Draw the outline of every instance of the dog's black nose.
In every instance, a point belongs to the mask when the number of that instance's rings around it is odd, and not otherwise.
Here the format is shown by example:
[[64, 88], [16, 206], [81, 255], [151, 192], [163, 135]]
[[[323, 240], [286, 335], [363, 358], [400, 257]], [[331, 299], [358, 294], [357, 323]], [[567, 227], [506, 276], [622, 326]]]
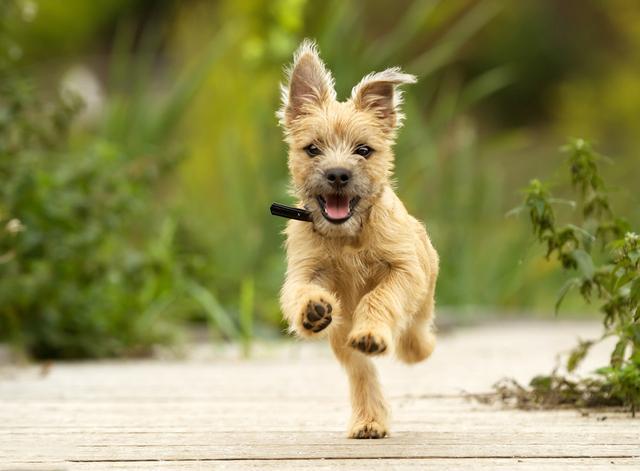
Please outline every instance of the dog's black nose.
[[334, 187], [339, 188], [346, 185], [349, 181], [351, 177], [351, 171], [345, 168], [337, 167], [339, 168], [333, 168], [326, 170], [325, 175], [329, 183]]

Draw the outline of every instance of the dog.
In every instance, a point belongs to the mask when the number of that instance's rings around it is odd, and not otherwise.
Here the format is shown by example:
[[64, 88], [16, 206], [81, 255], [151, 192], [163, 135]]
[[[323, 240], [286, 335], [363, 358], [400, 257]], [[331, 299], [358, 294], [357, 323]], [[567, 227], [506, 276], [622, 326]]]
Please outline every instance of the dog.
[[281, 308], [292, 333], [303, 338], [328, 336], [333, 352], [348, 373], [352, 410], [348, 431], [350, 438], [382, 438], [388, 435], [389, 407], [383, 395], [371, 357], [395, 351], [396, 357], [407, 363], [415, 363], [428, 358], [434, 348], [434, 293], [439, 267], [438, 256], [423, 225], [409, 214], [394, 191], [391, 179], [394, 161], [393, 144], [404, 117], [400, 109], [402, 97], [399, 85], [416, 83], [416, 78], [395, 68], [367, 75], [353, 88], [350, 99], [337, 102], [332, 74], [325, 66], [313, 41], [305, 40], [299, 47], [287, 72], [286, 83], [281, 85], [282, 103], [277, 115], [288, 147], [288, 163], [294, 195], [310, 214], [311, 223], [291, 219], [285, 228], [287, 261], [287, 271], [280, 298]]

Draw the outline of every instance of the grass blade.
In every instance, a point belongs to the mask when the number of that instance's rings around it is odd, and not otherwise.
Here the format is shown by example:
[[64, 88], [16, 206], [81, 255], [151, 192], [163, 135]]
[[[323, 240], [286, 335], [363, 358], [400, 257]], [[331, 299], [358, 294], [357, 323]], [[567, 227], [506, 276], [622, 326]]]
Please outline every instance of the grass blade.
[[195, 282], [189, 282], [186, 287], [187, 292], [199, 303], [207, 315], [207, 318], [220, 329], [220, 330], [228, 339], [237, 340], [241, 338], [241, 334], [232, 319], [220, 304], [212, 292], [199, 284]]
[[476, 33], [481, 29], [500, 12], [502, 7], [496, 2], [492, 1], [480, 2], [465, 15], [441, 38], [436, 46], [425, 52], [415, 59], [407, 69], [412, 72], [418, 74], [422, 77], [430, 75], [453, 60], [458, 50]]

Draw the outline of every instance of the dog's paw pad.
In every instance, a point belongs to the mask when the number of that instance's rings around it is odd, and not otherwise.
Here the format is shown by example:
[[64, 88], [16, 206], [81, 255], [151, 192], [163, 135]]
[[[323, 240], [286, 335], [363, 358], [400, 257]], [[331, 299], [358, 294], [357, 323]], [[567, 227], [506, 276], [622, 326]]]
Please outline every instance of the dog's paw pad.
[[358, 350], [366, 354], [383, 354], [387, 349], [387, 343], [381, 336], [374, 333], [364, 333], [366, 334], [352, 335], [349, 340], [349, 345], [353, 348]]
[[321, 299], [317, 301], [309, 301], [306, 306], [303, 315], [303, 320], [302, 324], [305, 329], [315, 333], [317, 333], [323, 330], [331, 323], [332, 319], [331, 313], [333, 309], [331, 304]]
[[349, 434], [350, 438], [361, 439], [377, 439], [386, 437], [388, 433], [386, 429], [380, 423], [373, 421], [367, 423], [359, 424], [353, 427]]

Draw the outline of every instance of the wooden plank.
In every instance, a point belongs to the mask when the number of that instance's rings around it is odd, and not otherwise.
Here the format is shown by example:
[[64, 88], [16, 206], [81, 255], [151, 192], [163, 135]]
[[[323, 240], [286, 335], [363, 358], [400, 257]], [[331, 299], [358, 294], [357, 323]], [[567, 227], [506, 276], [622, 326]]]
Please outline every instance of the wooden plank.
[[460, 469], [479, 471], [490, 470], [500, 470], [511, 471], [515, 469], [528, 471], [575, 470], [593, 471], [628, 470], [638, 470], [639, 461], [634, 459], [606, 458], [566, 458], [562, 459], [544, 458], [539, 459], [519, 458], [492, 458], [480, 459], [476, 458], [467, 460], [434, 458], [430, 459], [372, 459], [304, 460], [278, 460], [208, 461], [147, 461], [125, 462], [95, 462], [75, 463], [59, 462], [52, 465], [39, 463], [7, 462], [4, 469], [16, 471], [51, 471], [56, 468], [72, 471], [91, 471], [100, 470], [123, 471], [173, 470], [194, 471], [215, 469], [216, 470], [279, 470], [296, 469], [330, 470], [339, 469], [362, 470], [382, 469], [387, 470], [409, 470], [426, 469], [434, 471]]
[[638, 470], [638, 460], [626, 459], [548, 459], [488, 458], [462, 461], [458, 459], [414, 459], [408, 460], [400, 459], [380, 460], [374, 459], [352, 460], [305, 460], [245, 461], [238, 462], [228, 461], [202, 461], [178, 462], [160, 461], [119, 463], [115, 462], [58, 463], [53, 466], [39, 463], [7, 463], [7, 469], [14, 471], [52, 471], [52, 469], [62, 469], [71, 471], [120, 470], [130, 471], [137, 470], [182, 470], [186, 471], [201, 470], [245, 470], [260, 469], [273, 470], [300, 469], [316, 469], [320, 470], [337, 469], [365, 470], [378, 469], [404, 470], [411, 469], [448, 470], [462, 468], [466, 470], [563, 470], [592, 470], [596, 471], [617, 469], [628, 470]]
[[[640, 422], [620, 413], [594, 412], [586, 416], [572, 410], [524, 412], [479, 404], [464, 397], [463, 391], [483, 392], [504, 375], [514, 374], [522, 379], [552, 367], [556, 351], [572, 347], [576, 333], [586, 337], [598, 330], [597, 324], [517, 323], [468, 329], [442, 338], [432, 361], [409, 368], [386, 359], [378, 362], [394, 413], [391, 438], [377, 441], [345, 440], [343, 431], [349, 412], [346, 378], [324, 344], [263, 345], [261, 357], [243, 362], [225, 352], [198, 351], [184, 361], [152, 361], [56, 363], [43, 374], [40, 367], [15, 368], [11, 366], [0, 369], [0, 469], [256, 469], [326, 469], [341, 466], [357, 469], [379, 465], [385, 469], [431, 468], [440, 469], [462, 466], [472, 469], [597, 469], [640, 467]], [[602, 349], [591, 362], [606, 361], [606, 349]]]
[[[269, 397], [284, 400], [296, 399], [302, 390], [306, 397], [321, 398], [343, 397], [347, 392], [347, 384], [343, 372], [332, 356], [326, 343], [293, 342], [281, 348], [277, 345], [261, 346], [265, 356], [245, 361], [211, 349], [198, 353], [196, 361], [157, 361], [54, 363], [43, 378], [40, 367], [22, 368], [5, 368], [0, 373], [0, 399], [7, 397], [18, 400], [89, 400], [102, 399], [112, 401], [132, 399], [167, 398], [182, 398], [207, 400]], [[428, 361], [408, 368], [388, 358], [376, 360], [386, 390], [390, 396], [459, 394], [463, 390], [476, 392], [488, 390], [494, 382], [507, 375], [526, 382], [533, 374], [549, 371], [554, 366], [557, 353], [570, 350], [578, 337], [587, 338], [598, 336], [599, 326], [593, 323], [519, 323], [501, 324], [461, 330], [441, 338], [432, 358]], [[607, 346], [601, 346], [587, 362], [585, 370], [592, 369], [607, 361]]]
[[311, 443], [292, 434], [285, 434], [291, 440], [283, 442], [283, 435], [268, 435], [261, 443], [246, 440], [242, 434], [228, 434], [220, 443], [209, 444], [205, 443], [183, 444], [179, 443], [131, 445], [123, 441], [116, 444], [100, 444], [98, 439], [94, 444], [84, 446], [71, 445], [67, 442], [46, 444], [31, 441], [20, 444], [17, 448], [6, 448], [1, 461], [19, 461], [41, 462], [142, 461], [167, 460], [178, 461], [203, 460], [207, 461], [226, 460], [236, 461], [247, 460], [284, 460], [307, 459], [324, 460], [368, 458], [383, 459], [408, 459], [457, 458], [463, 460], [481, 458], [639, 458], [638, 444], [619, 444], [594, 440], [587, 444], [562, 442], [560, 446], [543, 438], [529, 443], [492, 443], [472, 441], [476, 436], [462, 437], [461, 442], [432, 441], [432, 437], [423, 434], [406, 436], [398, 435], [381, 442], [352, 442], [337, 436], [316, 434], [306, 438], [314, 437], [317, 443]]
[[[52, 434], [56, 429], [65, 431], [110, 430], [117, 432], [132, 430], [140, 433], [150, 428], [181, 432], [236, 431], [241, 424], [243, 431], [251, 432], [264, 430], [341, 431], [348, 417], [349, 408], [345, 398], [345, 403], [288, 402], [241, 402], [197, 403], [193, 404], [173, 403], [129, 405], [115, 404], [33, 404], [29, 406], [3, 403], [0, 410], [0, 434], [30, 433], [40, 430]], [[566, 431], [579, 427], [583, 430], [607, 430], [618, 427], [627, 430], [638, 430], [640, 421], [629, 420], [627, 414], [593, 413], [587, 417], [574, 410], [527, 412], [486, 406], [458, 398], [444, 399], [418, 399], [392, 400], [393, 422], [406, 431], [442, 431], [452, 427], [486, 431], [504, 427], [523, 428], [543, 422], [549, 431], [556, 429]]]

